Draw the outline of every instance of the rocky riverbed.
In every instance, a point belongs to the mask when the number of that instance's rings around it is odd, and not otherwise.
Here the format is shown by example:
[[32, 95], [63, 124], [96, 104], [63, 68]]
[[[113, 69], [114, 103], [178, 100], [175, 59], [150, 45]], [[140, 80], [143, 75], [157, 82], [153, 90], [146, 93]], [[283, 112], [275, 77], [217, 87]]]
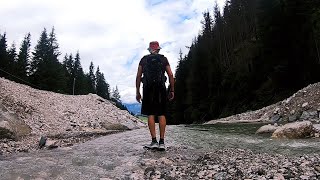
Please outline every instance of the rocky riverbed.
[[[37, 152], [25, 153], [19, 153], [0, 158], [0, 179], [61, 179], [68, 180], [77, 179], [81, 180], [90, 179], [97, 179], [101, 180], [114, 179], [278, 179], [320, 179], [320, 165], [319, 146], [314, 147], [314, 151], [307, 151], [312, 143], [308, 143], [288, 141], [271, 141], [267, 138], [246, 136], [237, 139], [232, 135], [226, 135], [218, 136], [222, 132], [207, 131], [181, 126], [169, 126], [166, 139], [167, 151], [164, 152], [152, 150], [145, 150], [142, 146], [150, 141], [148, 130], [147, 128], [139, 129], [105, 136], [70, 147], [64, 148], [59, 148], [49, 151], [41, 150]], [[276, 152], [278, 148], [285, 150], [293, 151], [299, 150], [293, 154], [286, 151]]]

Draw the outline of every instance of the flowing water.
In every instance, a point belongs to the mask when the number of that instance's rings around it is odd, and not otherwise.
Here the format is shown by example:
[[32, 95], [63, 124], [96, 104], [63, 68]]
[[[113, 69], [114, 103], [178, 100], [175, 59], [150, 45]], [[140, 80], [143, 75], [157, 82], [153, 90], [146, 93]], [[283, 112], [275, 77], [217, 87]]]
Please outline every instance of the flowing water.
[[320, 153], [320, 147], [319, 138], [299, 139], [275, 139], [271, 138], [271, 134], [267, 134], [261, 135], [255, 134], [256, 130], [260, 128], [263, 125], [260, 123], [239, 123], [237, 124], [225, 124], [203, 125], [193, 125], [181, 127], [181, 130], [174, 137], [179, 139], [185, 143], [189, 144], [195, 148], [205, 148], [209, 149], [224, 148], [237, 148], [250, 149], [256, 152], [267, 153], [277, 153], [287, 155], [294, 155], [305, 154]]
[[[60, 148], [53, 150], [43, 150], [36, 152], [24, 153], [16, 154], [0, 158], [0, 179], [62, 179], [66, 180], [77, 179], [91, 179], [112, 178], [121, 177], [125, 179], [133, 172], [141, 170], [141, 163], [143, 158], [151, 155], [141, 147], [150, 141], [148, 129], [144, 128], [106, 136], [98, 138], [94, 140], [68, 148]], [[270, 138], [270, 135], [255, 135], [255, 131], [263, 125], [260, 124], [218, 124], [214, 125], [192, 125], [168, 126], [167, 129], [166, 143], [169, 149], [165, 152], [150, 153], [156, 158], [168, 156], [171, 153], [179, 153], [176, 149], [182, 147], [189, 149], [191, 154], [194, 151], [212, 151], [223, 148], [235, 148], [250, 149], [256, 152], [267, 153], [271, 154], [276, 153], [291, 155], [318, 153], [320, 149], [319, 139], [283, 140], [275, 140]]]

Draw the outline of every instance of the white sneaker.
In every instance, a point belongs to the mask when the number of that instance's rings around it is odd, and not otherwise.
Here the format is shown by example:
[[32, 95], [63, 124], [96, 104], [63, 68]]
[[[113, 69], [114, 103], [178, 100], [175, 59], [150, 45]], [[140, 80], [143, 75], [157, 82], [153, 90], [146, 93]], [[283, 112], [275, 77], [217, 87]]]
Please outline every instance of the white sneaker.
[[162, 143], [158, 145], [158, 150], [161, 151], [165, 151], [165, 145], [166, 144]]
[[158, 147], [158, 142], [151, 142], [150, 145], [149, 145], [144, 146], [150, 149], [157, 149]]

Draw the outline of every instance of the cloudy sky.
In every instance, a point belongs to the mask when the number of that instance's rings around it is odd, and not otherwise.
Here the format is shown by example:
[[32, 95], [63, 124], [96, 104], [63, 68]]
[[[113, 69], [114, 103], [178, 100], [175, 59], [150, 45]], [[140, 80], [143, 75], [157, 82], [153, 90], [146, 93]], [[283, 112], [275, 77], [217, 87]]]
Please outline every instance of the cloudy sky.
[[45, 27], [49, 32], [54, 25], [61, 53], [60, 60], [63, 59], [64, 54], [80, 52], [82, 66], [87, 73], [90, 61], [94, 61], [95, 69], [98, 65], [112, 89], [117, 85], [123, 102], [127, 103], [131, 103], [135, 102], [135, 78], [138, 64], [142, 56], [148, 53], [147, 48], [150, 41], [158, 40], [162, 49], [160, 53], [165, 55], [169, 60], [172, 70], [175, 71], [180, 48], [185, 53], [187, 53], [186, 46], [190, 46], [192, 39], [198, 34], [201, 27], [202, 13], [207, 10], [212, 11], [216, 1], [222, 8], [225, 0], [89, 0], [13, 0], [0, 0], [0, 34], [7, 33], [8, 47], [14, 42], [18, 48], [26, 33], [30, 32], [32, 37], [32, 50], [39, 38], [41, 32]]

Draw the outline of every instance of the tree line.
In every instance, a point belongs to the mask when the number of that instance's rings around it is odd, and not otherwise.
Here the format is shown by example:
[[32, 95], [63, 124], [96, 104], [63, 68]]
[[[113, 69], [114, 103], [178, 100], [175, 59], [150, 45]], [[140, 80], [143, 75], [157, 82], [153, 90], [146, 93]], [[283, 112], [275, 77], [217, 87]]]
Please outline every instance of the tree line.
[[0, 76], [14, 81], [20, 83], [26, 84], [38, 89], [67, 94], [80, 95], [91, 93], [97, 94], [103, 98], [114, 101], [119, 108], [127, 110], [126, 108], [121, 102], [118, 88], [114, 89], [110, 93], [110, 87], [99, 67], [95, 70], [93, 62], [91, 61], [88, 73], [85, 73], [81, 65], [81, 59], [79, 51], [74, 55], [72, 53], [66, 54], [61, 62], [59, 61], [60, 51], [54, 28], [49, 32], [44, 28], [36, 45], [31, 52], [31, 34], [29, 33], [25, 36], [18, 51], [14, 43], [9, 47], [7, 47], [7, 42], [6, 33], [0, 34]]
[[195, 37], [186, 55], [180, 54], [176, 74], [175, 101], [169, 104], [168, 122], [172, 124], [202, 122], [264, 107], [288, 97], [306, 85], [320, 81], [320, 0], [228, 0], [225, 5], [222, 13], [216, 4], [212, 12], [208, 11], [203, 13], [203, 26], [199, 35]]

